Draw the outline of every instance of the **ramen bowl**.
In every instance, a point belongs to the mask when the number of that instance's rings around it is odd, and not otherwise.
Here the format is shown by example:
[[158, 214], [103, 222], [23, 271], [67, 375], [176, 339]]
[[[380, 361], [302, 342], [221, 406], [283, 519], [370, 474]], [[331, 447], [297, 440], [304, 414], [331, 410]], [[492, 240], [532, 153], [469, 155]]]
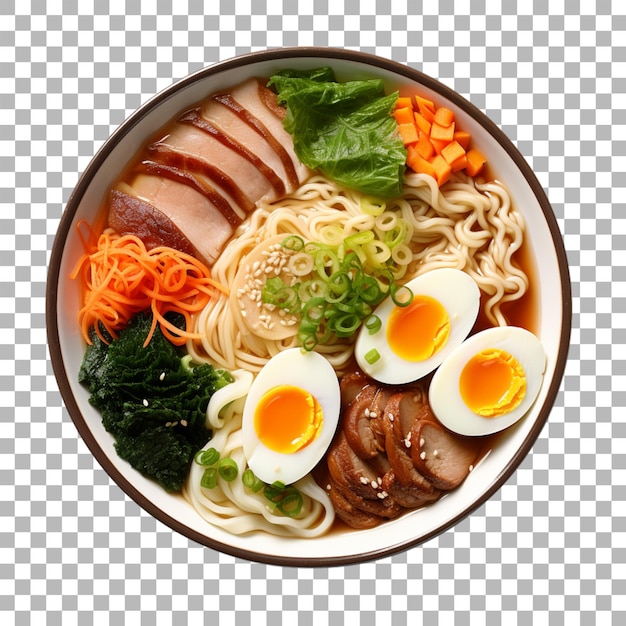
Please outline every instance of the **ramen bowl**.
[[[292, 566], [327, 566], [363, 562], [407, 550], [447, 531], [489, 499], [511, 476], [528, 453], [549, 417], [564, 371], [571, 325], [571, 293], [566, 257], [555, 216], [544, 191], [526, 161], [497, 125], [460, 95], [434, 79], [404, 65], [364, 53], [328, 48], [273, 49], [238, 57], [205, 68], [164, 89], [132, 114], [105, 142], [81, 176], [63, 214], [52, 251], [47, 290], [47, 327], [51, 359], [63, 400], [81, 437], [105, 471], [130, 498], [161, 522], [194, 541], [221, 552], [254, 561]], [[168, 493], [117, 456], [112, 436], [103, 428], [100, 414], [90, 405], [88, 390], [78, 382], [78, 373], [86, 347], [76, 318], [81, 304], [80, 283], [69, 277], [84, 249], [75, 227], [81, 219], [93, 224], [109, 189], [121, 175], [129, 160], [162, 128], [209, 95], [241, 83], [251, 77], [266, 77], [283, 68], [309, 69], [330, 65], [339, 80], [362, 78], [382, 78], [388, 90], [415, 91], [454, 111], [459, 124], [468, 130], [510, 192], [526, 223], [526, 245], [535, 311], [533, 328], [548, 355], [543, 383], [533, 407], [523, 419], [497, 436], [495, 443], [460, 486], [436, 502], [369, 529], [357, 530], [338, 525], [321, 537], [307, 539], [279, 537], [259, 532], [235, 535], [204, 520], [181, 495]]]

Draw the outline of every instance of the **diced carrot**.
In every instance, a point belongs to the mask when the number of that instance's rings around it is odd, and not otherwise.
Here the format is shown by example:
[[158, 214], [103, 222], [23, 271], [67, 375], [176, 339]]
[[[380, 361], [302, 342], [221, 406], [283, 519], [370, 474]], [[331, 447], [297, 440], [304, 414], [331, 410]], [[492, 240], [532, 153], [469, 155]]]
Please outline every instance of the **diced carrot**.
[[434, 103], [430, 100], [417, 94], [415, 96], [415, 103], [419, 111], [423, 113], [423, 110], [427, 110], [434, 115], [435, 111], [435, 107]]
[[404, 107], [402, 108], [396, 108], [393, 114], [398, 124], [408, 124], [415, 123], [414, 115], [412, 107]]
[[441, 126], [446, 127], [450, 126], [454, 121], [454, 113], [449, 109], [445, 107], [439, 107], [435, 113], [434, 122]]
[[418, 141], [418, 131], [416, 125], [413, 123], [400, 123], [398, 126], [399, 131], [405, 146], [414, 143]]
[[444, 140], [433, 139], [431, 135], [430, 140], [430, 141], [434, 148], [437, 154], [441, 154], [442, 150], [449, 144], [449, 142]]
[[465, 151], [458, 142], [453, 140], [453, 141], [449, 143], [442, 149], [441, 154], [449, 165], [453, 167], [456, 161], [461, 158], [465, 156]]
[[415, 122], [419, 130], [420, 130], [429, 136], [431, 128], [431, 124], [420, 112], [415, 112], [414, 116]]
[[412, 99], [409, 95], [405, 97], [398, 97], [395, 108], [412, 108], [413, 104]]
[[449, 126], [443, 126], [437, 123], [438, 122], [433, 122], [431, 128], [431, 134], [430, 132], [431, 139], [449, 142], [453, 140], [455, 129], [455, 125], [453, 121]]
[[460, 130], [456, 130], [453, 139], [459, 143], [463, 149], [467, 151], [469, 147], [471, 136], [469, 132]]
[[441, 155], [437, 155], [429, 162], [433, 167], [435, 171], [435, 177], [437, 181], [439, 186], [442, 186], [449, 178], [452, 170], [450, 166]]
[[466, 168], [468, 162], [466, 154], [460, 158], [455, 161], [451, 166], [452, 171], [455, 172], [460, 171]]
[[429, 175], [436, 179], [436, 172], [434, 167], [428, 160], [421, 157], [413, 146], [409, 146], [407, 150], [407, 164], [411, 169], [417, 173], [424, 173]]
[[434, 156], [435, 152], [435, 148], [432, 143], [428, 137], [425, 133], [420, 133], [418, 141], [415, 145], [415, 149], [422, 158], [429, 160]]
[[[435, 178], [440, 186], [449, 180], [451, 173], [465, 170], [468, 175], [473, 176], [480, 172], [484, 166], [486, 158], [480, 151], [470, 149], [471, 139], [470, 133], [464, 130], [457, 130], [454, 111], [444, 106], [437, 107], [433, 101], [416, 93], [412, 98], [402, 97], [398, 98], [394, 115], [398, 122], [400, 134], [407, 149], [407, 166], [417, 172], [429, 174]], [[409, 112], [413, 114], [409, 120]]]
[[467, 160], [466, 173], [470, 176], [474, 176], [480, 172], [484, 165], [486, 161], [486, 157], [478, 150], [474, 149], [470, 149], [467, 153]]

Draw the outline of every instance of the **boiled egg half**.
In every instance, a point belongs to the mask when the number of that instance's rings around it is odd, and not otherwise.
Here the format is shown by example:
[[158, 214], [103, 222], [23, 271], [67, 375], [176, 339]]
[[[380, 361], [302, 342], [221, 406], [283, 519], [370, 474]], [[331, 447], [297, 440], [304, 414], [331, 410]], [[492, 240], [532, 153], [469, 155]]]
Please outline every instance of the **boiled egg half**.
[[280, 352], [271, 358], [258, 374], [252, 384], [245, 402], [242, 420], [243, 450], [250, 468], [259, 479], [270, 484], [276, 481], [291, 484], [309, 473], [323, 456], [330, 444], [337, 427], [340, 409], [340, 393], [337, 375], [328, 360], [317, 352], [303, 352], [299, 347]]
[[382, 322], [380, 330], [372, 335], [365, 325], [360, 331], [355, 344], [355, 357], [360, 368], [369, 376], [380, 382], [388, 384], [402, 384], [418, 380], [436, 369], [452, 351], [461, 344], [471, 331], [478, 314], [480, 302], [480, 291], [475, 281], [465, 272], [451, 268], [442, 268], [428, 272], [409, 281], [405, 285], [413, 294], [412, 302], [407, 306], [397, 306], [390, 297], [382, 302], [374, 312]]
[[516, 422], [527, 413], [539, 393], [546, 365], [546, 355], [542, 344], [534, 334], [520, 327], [498, 327], [485, 330], [470, 337], [445, 360], [434, 375], [429, 387], [429, 401], [433, 412], [443, 425], [460, 435], [485, 435], [500, 431]]

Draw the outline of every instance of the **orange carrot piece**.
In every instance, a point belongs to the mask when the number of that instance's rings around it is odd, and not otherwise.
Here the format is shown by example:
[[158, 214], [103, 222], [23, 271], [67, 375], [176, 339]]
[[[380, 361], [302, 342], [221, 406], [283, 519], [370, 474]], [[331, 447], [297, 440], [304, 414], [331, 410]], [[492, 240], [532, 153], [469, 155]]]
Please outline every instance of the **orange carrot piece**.
[[395, 108], [397, 109], [402, 108], [412, 108], [413, 104], [412, 99], [409, 95], [404, 97], [398, 97]]
[[415, 148], [418, 154], [423, 158], [427, 160], [431, 159], [435, 154], [435, 148], [431, 141], [425, 133], [420, 133], [418, 140], [415, 145]]
[[470, 149], [467, 153], [467, 160], [466, 173], [470, 176], [474, 176], [480, 172], [486, 162], [486, 158], [479, 150], [475, 149]]
[[453, 163], [451, 165], [452, 172], [455, 172], [460, 171], [466, 168], [468, 162], [466, 154]]
[[431, 139], [449, 142], [453, 140], [455, 130], [455, 126], [454, 122], [447, 126], [443, 126], [434, 121], [431, 127], [431, 134], [430, 132]]
[[416, 125], [412, 123], [408, 124], [403, 123], [398, 125], [398, 128], [404, 144], [406, 146], [410, 144], [414, 143], [418, 141], [418, 131]]
[[436, 172], [434, 166], [426, 159], [420, 156], [414, 146], [409, 146], [407, 150], [407, 164], [411, 169], [417, 173], [422, 173], [427, 174], [436, 179]]
[[433, 167], [435, 171], [435, 177], [437, 181], [439, 186], [442, 186], [449, 178], [452, 170], [450, 166], [441, 155], [436, 155], [430, 162]]
[[[189, 339], [199, 339], [199, 335], [188, 330], [191, 324], [191, 314], [199, 312], [219, 290], [228, 295], [228, 290], [210, 277], [210, 271], [206, 266], [192, 256], [168, 247], [159, 247], [147, 250], [141, 239], [132, 235], [120, 235], [107, 228], [98, 238], [90, 238], [83, 254], [71, 274], [72, 279], [80, 277], [83, 288], [83, 303], [78, 316], [82, 335], [87, 343], [91, 344], [90, 329], [94, 329], [103, 341], [102, 327], [114, 338], [133, 316], [150, 308], [153, 314], [153, 324], [144, 345], [149, 343], [157, 323], [167, 338], [176, 345], [182, 345]], [[171, 311], [181, 313], [186, 321], [186, 330], [178, 329], [165, 319], [164, 314]], [[79, 230], [85, 223], [79, 223]]]
[[463, 149], [467, 151], [469, 147], [471, 136], [469, 132], [460, 130], [456, 130], [453, 139], [459, 143]]
[[415, 100], [415, 104], [417, 105], [418, 111], [424, 114], [424, 110], [432, 114], [432, 117], [434, 117], [435, 107], [434, 103], [430, 100], [417, 94], [414, 96]]
[[398, 124], [408, 124], [415, 123], [413, 109], [409, 107], [405, 107], [401, 108], [396, 108], [393, 114]]
[[449, 145], [449, 142], [445, 140], [441, 140], [433, 139], [431, 135], [430, 140], [430, 141], [434, 148], [437, 154], [441, 154], [442, 150], [448, 145]]
[[441, 155], [443, 156], [447, 163], [453, 166], [457, 160], [466, 155], [466, 152], [458, 142], [453, 140], [444, 147], [441, 151]]
[[414, 115], [415, 123], [419, 130], [428, 135], [430, 134], [431, 127], [431, 123], [419, 112], [415, 112]]
[[434, 122], [441, 126], [446, 127], [450, 126], [454, 121], [454, 113], [449, 109], [445, 107], [440, 107], [436, 110], [434, 118]]

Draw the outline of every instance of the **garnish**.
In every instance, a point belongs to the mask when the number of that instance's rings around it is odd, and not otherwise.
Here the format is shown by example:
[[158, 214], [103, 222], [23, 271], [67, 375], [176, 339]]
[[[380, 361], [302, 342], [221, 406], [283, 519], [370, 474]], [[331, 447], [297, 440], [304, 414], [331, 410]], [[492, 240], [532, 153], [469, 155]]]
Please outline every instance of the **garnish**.
[[[114, 436], [116, 453], [144, 475], [158, 481], [164, 489], [171, 492], [180, 491], [192, 459], [210, 438], [211, 432], [206, 427], [206, 410], [212, 393], [232, 381], [231, 375], [208, 364], [190, 364], [181, 354], [181, 349], [172, 345], [157, 326], [150, 343], [144, 347], [146, 337], [152, 327], [151, 316], [140, 314], [132, 318], [116, 339], [106, 335], [101, 340], [93, 329], [79, 372], [79, 382], [87, 387], [91, 395], [89, 401], [101, 414], [104, 428]], [[174, 325], [181, 323], [181, 318], [170, 314], [168, 322]], [[207, 461], [212, 453], [208, 452], [201, 457]]]
[[363, 231], [350, 236], [338, 248], [317, 242], [306, 243], [298, 236], [288, 236], [282, 244], [309, 256], [315, 277], [288, 285], [279, 275], [268, 279], [262, 291], [262, 303], [272, 305], [300, 319], [297, 336], [303, 349], [309, 351], [333, 337], [344, 338], [353, 336], [364, 322], [372, 335], [382, 327], [380, 321], [373, 313], [374, 309], [388, 294], [398, 306], [408, 306], [412, 295], [409, 290], [397, 285], [392, 272], [383, 264], [369, 274], [360, 257], [368, 258], [360, 247], [370, 243], [374, 238], [373, 231]]
[[337, 81], [331, 68], [319, 68], [311, 71], [284, 70], [271, 77], [268, 86], [276, 88], [279, 103], [286, 105], [285, 128], [293, 137], [295, 151], [301, 162], [313, 169], [318, 169], [336, 182], [364, 193], [382, 197], [400, 196], [407, 154], [392, 115], [398, 96], [397, 92], [386, 95], [382, 79], [356, 80], [341, 83]]
[[[132, 317], [147, 310], [152, 312], [152, 325], [145, 339], [145, 345], [149, 344], [157, 325], [170, 342], [179, 346], [184, 344], [188, 339], [201, 337], [190, 331], [192, 314], [201, 311], [218, 290], [225, 290], [222, 286], [211, 278], [208, 268], [192, 256], [171, 248], [160, 247], [147, 250], [142, 240], [133, 235], [122, 236], [109, 230], [104, 231], [95, 242], [95, 234], [85, 222], [80, 222], [77, 227], [85, 250], [71, 274], [72, 279], [80, 277], [83, 284], [83, 305], [79, 312], [79, 323], [83, 337], [88, 344], [92, 344], [91, 329], [103, 341], [107, 342], [103, 329], [109, 337], [116, 338]], [[180, 328], [171, 323], [164, 315], [170, 311], [183, 315], [185, 322]], [[88, 237], [83, 236], [80, 228], [89, 228]]]
[[416, 94], [413, 98], [407, 96], [398, 98], [394, 113], [403, 142], [407, 150], [407, 165], [416, 172], [428, 174], [434, 178], [440, 186], [447, 182], [453, 172], [464, 170], [468, 176], [475, 176], [481, 171], [486, 161], [485, 156], [477, 149], [470, 147], [471, 137], [469, 132], [457, 128], [454, 112], [446, 107], [438, 107], [430, 100]]

